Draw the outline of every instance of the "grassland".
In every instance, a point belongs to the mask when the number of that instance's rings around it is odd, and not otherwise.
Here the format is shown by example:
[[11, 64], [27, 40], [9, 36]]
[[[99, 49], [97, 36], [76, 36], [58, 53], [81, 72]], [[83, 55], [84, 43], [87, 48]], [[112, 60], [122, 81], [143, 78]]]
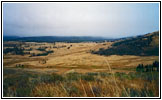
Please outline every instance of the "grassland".
[[[110, 48], [113, 42], [103, 42], [99, 43], [93, 42], [73, 43], [55, 42], [57, 43], [35, 42], [22, 42], [8, 41], [4, 43], [3, 49], [10, 48], [14, 49], [15, 46], [23, 50], [22, 54], [15, 54], [15, 51], [3, 54], [3, 96], [8, 97], [63, 97], [126, 97], [159, 97], [159, 72], [136, 72], [136, 67], [140, 64], [145, 64], [143, 65], [151, 64], [155, 61], [159, 61], [159, 56], [146, 56], [124, 55], [114, 55], [106, 56], [102, 55], [92, 54], [91, 51], [97, 51], [101, 48], [105, 49]], [[53, 51], [45, 55], [43, 54], [50, 51]]]

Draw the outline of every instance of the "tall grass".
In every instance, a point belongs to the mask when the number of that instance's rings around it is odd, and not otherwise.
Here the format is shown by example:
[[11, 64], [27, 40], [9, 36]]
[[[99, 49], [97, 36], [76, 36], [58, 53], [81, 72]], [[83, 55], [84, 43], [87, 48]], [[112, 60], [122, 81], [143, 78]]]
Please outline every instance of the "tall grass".
[[[42, 75], [31, 73], [26, 72], [18, 73], [13, 73], [10, 71], [4, 71], [5, 76], [3, 82], [3, 96], [8, 97], [61, 97], [158, 97], [159, 95], [159, 83], [158, 72], [152, 72], [142, 73], [136, 72], [127, 74], [123, 73], [115, 73], [112, 71], [109, 73], [104, 72], [96, 73], [87, 73], [83, 74], [75, 73], [69, 73], [64, 75], [52, 74], [40, 74]], [[111, 68], [110, 65], [109, 68]]]

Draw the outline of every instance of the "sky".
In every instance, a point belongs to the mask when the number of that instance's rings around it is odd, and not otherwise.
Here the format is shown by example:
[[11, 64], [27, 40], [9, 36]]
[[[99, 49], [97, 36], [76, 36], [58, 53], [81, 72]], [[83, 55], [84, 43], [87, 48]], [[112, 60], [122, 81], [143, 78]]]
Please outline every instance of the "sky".
[[89, 3], [78, 3], [74, 2], [62, 3], [58, 3], [3, 3], [3, 35], [6, 36], [95, 36], [115, 38], [140, 35], [160, 30], [159, 29], [159, 3], [97, 3], [93, 2]]

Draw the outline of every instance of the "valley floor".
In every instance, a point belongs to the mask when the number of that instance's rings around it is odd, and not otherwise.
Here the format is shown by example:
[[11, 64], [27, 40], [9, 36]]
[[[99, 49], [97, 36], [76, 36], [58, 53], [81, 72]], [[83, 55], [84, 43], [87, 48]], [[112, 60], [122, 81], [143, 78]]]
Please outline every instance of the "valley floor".
[[[159, 57], [157, 56], [144, 56], [124, 55], [122, 56], [118, 55], [104, 56], [93, 54], [89, 51], [94, 50], [96, 50], [100, 48], [108, 48], [113, 43], [109, 42], [105, 42], [107, 43], [56, 43], [55, 46], [59, 48], [49, 48], [54, 45], [51, 43], [46, 43], [43, 46], [46, 46], [48, 50], [52, 50], [55, 52], [45, 56], [36, 56], [30, 57], [30, 55], [23, 55], [25, 56], [17, 55], [12, 55], [10, 54], [4, 55], [3, 62], [3, 66], [9, 68], [18, 68], [15, 66], [20, 64], [24, 66], [24, 70], [28, 70], [42, 72], [53, 72], [53, 71], [60, 74], [71, 72], [78, 72], [82, 73], [91, 72], [96, 72], [109, 71], [108, 65], [110, 65], [110, 67], [114, 72], [121, 71], [127, 72], [129, 71], [133, 71], [133, 70], [138, 64], [142, 64], [146, 65], [147, 64], [151, 64], [155, 61], [158, 61]], [[41, 46], [31, 46], [28, 48], [33, 48], [32, 52], [37, 53], [42, 52], [35, 49], [41, 47]], [[39, 43], [29, 43], [35, 45]], [[67, 47], [62, 47], [62, 46], [66, 46]], [[70, 47], [70, 49], [66, 48]], [[45, 62], [45, 63], [42, 62], [46, 61]], [[105, 44], [107, 45], [102, 45]], [[127, 70], [130, 69], [132, 70]]]
[[[10, 53], [3, 55], [3, 96], [8, 97], [32, 97], [88, 97], [137, 97], [159, 97], [159, 72], [136, 72], [137, 65], [142, 64], [147, 65], [159, 60], [159, 56], [148, 56], [120, 55], [103, 56], [90, 53], [93, 50], [97, 50], [101, 48], [105, 49], [111, 47], [112, 42], [98, 43], [43, 43], [31, 42], [22, 43], [20, 48], [25, 48], [24, 51], [26, 52], [30, 52], [29, 54], [21, 55], [17, 55]], [[40, 54], [47, 51], [54, 51], [44, 56], [34, 56]], [[7, 42], [4, 44], [20, 44], [19, 42]], [[45, 47], [45, 51], [41, 49]], [[4, 47], [5, 49], [10, 47]]]

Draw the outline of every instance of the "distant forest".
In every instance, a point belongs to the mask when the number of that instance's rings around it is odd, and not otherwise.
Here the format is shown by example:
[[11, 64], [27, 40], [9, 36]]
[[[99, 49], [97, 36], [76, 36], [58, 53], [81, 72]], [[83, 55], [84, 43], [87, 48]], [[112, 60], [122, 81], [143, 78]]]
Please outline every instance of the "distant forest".
[[108, 41], [114, 41], [117, 39], [106, 38], [98, 37], [82, 36], [46, 36], [30, 37], [24, 37], [8, 36], [4, 36], [3, 39], [5, 41], [15, 41], [30, 42], [63, 42], [72, 43], [87, 42], [104, 42], [105, 40]]

